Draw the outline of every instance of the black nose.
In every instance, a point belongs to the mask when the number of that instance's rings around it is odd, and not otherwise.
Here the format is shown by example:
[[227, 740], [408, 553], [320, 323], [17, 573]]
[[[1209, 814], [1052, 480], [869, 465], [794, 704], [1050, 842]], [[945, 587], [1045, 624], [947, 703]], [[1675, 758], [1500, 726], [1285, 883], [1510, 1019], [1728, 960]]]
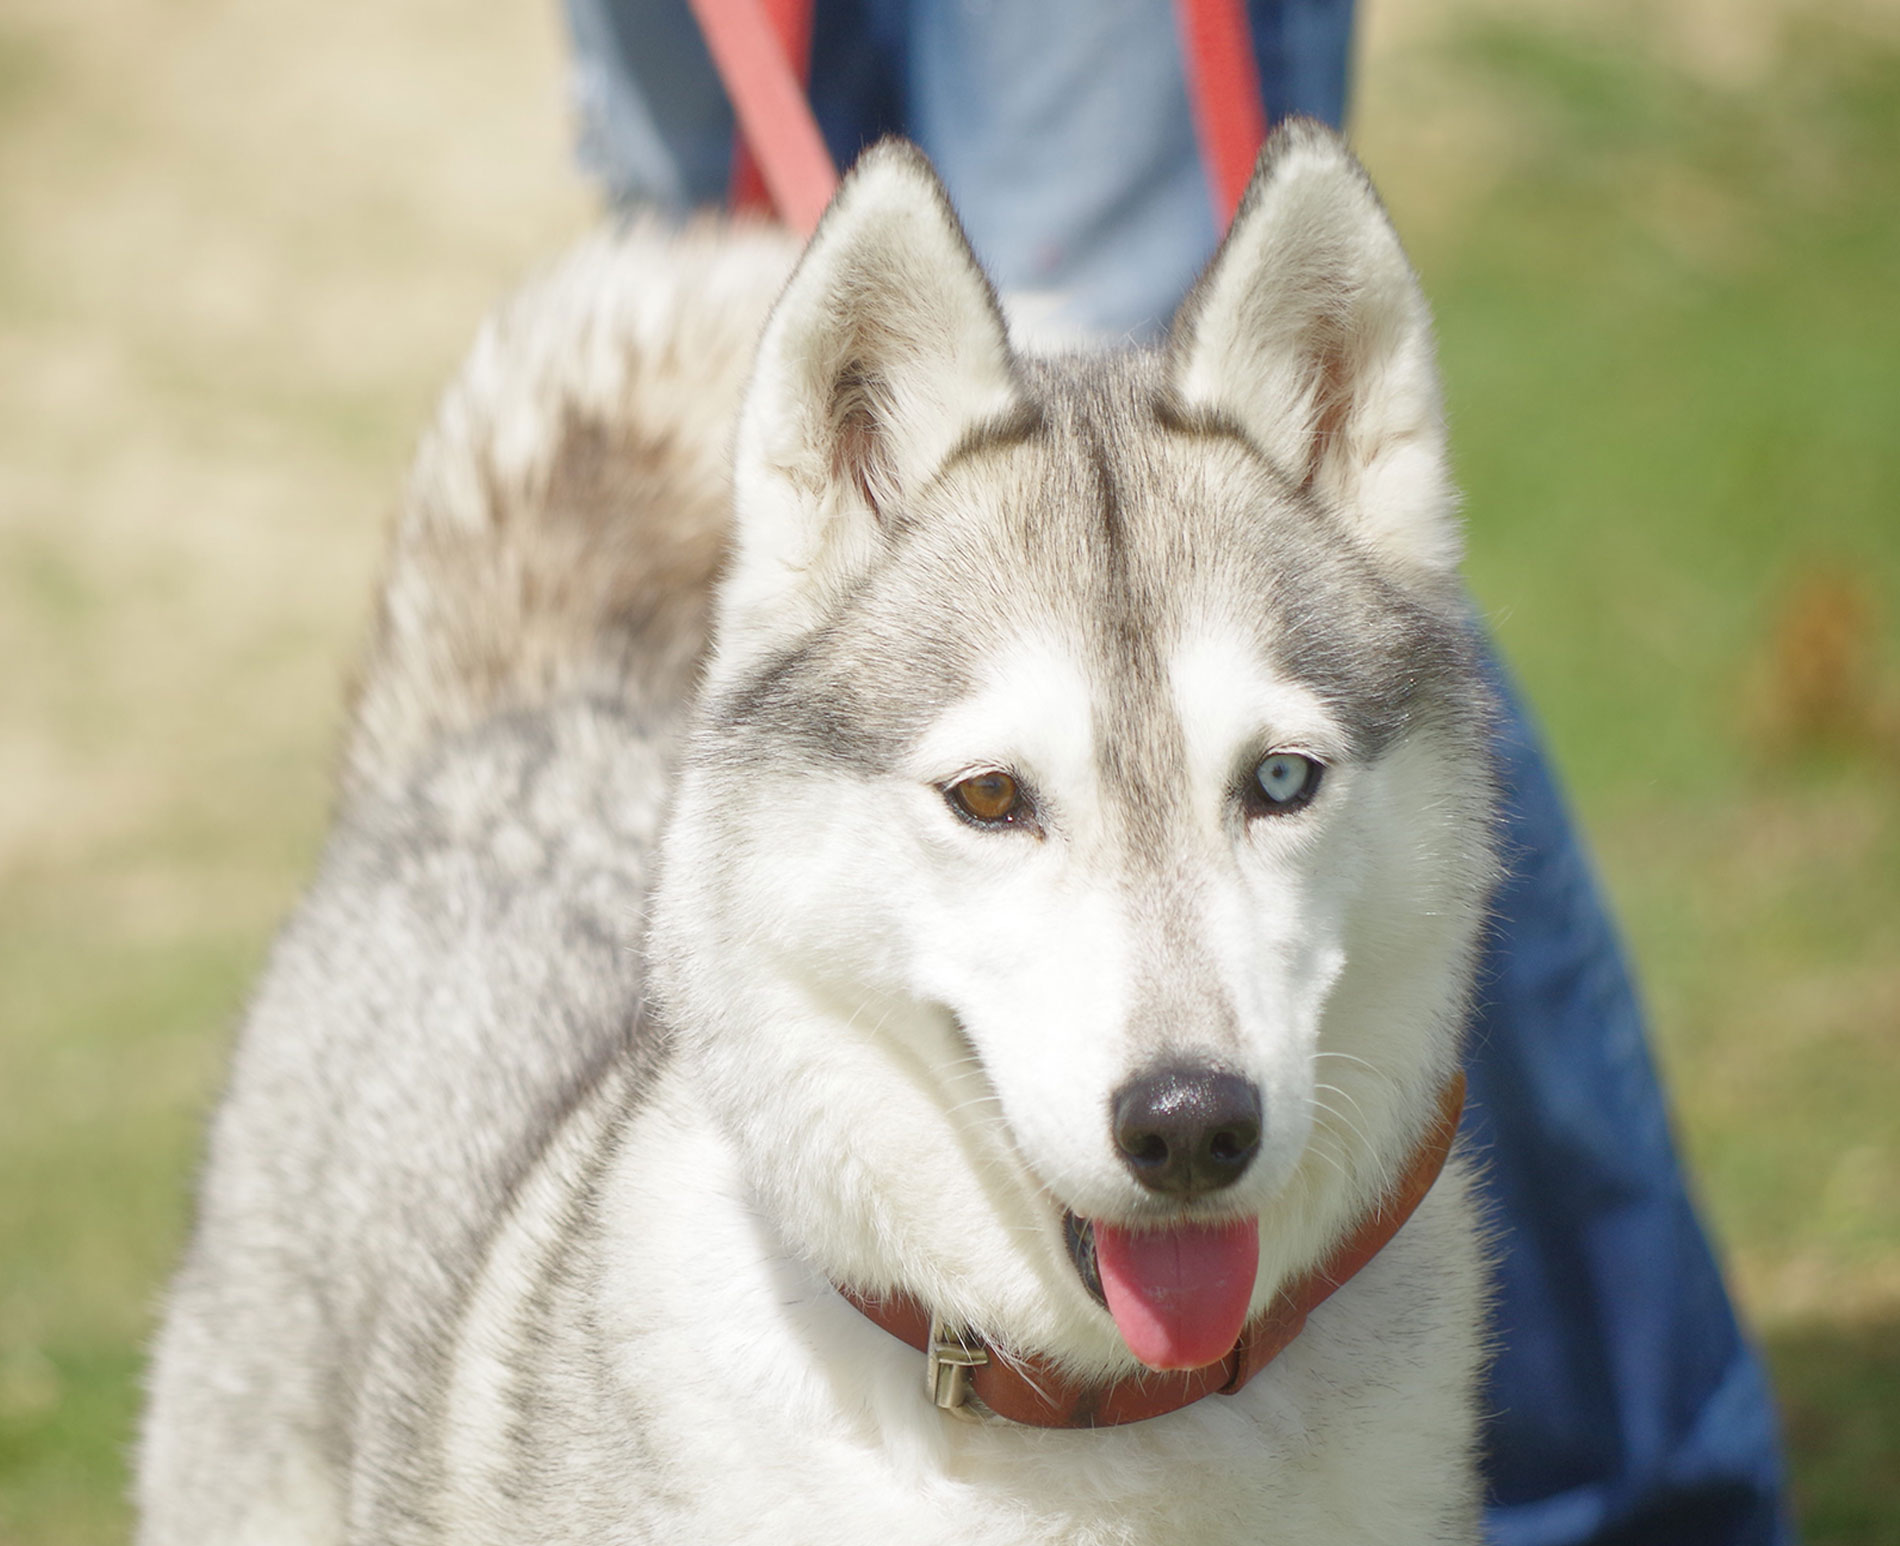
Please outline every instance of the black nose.
[[1191, 1198], [1222, 1189], [1238, 1181], [1259, 1150], [1263, 1113], [1258, 1089], [1250, 1082], [1232, 1074], [1201, 1067], [1167, 1067], [1150, 1072], [1126, 1084], [1112, 1097], [1111, 1116], [1114, 1139], [1124, 1163], [1141, 1185], [1158, 1193]]

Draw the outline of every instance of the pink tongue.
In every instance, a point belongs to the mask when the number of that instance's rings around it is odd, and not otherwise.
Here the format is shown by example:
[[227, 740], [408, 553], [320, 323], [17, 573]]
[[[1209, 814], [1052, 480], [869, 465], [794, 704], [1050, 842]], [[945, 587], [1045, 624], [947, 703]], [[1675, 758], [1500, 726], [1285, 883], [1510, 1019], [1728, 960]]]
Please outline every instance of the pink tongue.
[[1238, 1340], [1244, 1325], [1258, 1265], [1257, 1220], [1212, 1226], [1186, 1225], [1159, 1231], [1131, 1232], [1097, 1221], [1093, 1227], [1100, 1277], [1107, 1305], [1128, 1348], [1144, 1365], [1160, 1370], [1199, 1368], [1224, 1358]]

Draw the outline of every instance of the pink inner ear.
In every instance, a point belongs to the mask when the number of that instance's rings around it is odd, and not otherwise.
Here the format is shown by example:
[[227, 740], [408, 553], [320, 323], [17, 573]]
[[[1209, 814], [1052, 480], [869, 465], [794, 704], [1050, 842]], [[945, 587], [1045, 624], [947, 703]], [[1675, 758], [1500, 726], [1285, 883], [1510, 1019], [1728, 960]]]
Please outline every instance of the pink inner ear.
[[829, 408], [829, 423], [832, 440], [832, 474], [838, 481], [852, 484], [881, 522], [895, 496], [895, 470], [884, 424], [889, 414], [888, 394], [881, 380], [862, 361], [852, 360], [840, 371], [832, 387]]
[[1317, 481], [1325, 461], [1339, 449], [1345, 435], [1353, 404], [1348, 340], [1345, 327], [1336, 319], [1324, 318], [1313, 329], [1312, 346], [1314, 383], [1309, 455], [1303, 486], [1310, 490]]

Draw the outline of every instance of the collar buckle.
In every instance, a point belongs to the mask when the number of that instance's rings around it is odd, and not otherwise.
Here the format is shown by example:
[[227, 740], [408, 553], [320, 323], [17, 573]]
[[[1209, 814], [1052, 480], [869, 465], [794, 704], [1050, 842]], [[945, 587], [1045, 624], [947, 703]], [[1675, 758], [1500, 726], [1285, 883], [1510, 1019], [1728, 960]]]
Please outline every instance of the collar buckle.
[[968, 1405], [973, 1392], [971, 1382], [972, 1370], [990, 1363], [990, 1352], [964, 1332], [947, 1328], [934, 1314], [930, 1322], [926, 1352], [925, 1384], [927, 1393], [938, 1408], [965, 1420], [976, 1421], [977, 1415]]

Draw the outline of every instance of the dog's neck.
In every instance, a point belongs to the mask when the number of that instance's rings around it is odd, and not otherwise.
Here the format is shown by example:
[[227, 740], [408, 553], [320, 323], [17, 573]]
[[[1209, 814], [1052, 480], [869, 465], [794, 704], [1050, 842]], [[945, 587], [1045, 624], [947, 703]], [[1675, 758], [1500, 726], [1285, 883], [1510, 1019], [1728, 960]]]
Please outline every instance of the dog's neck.
[[926, 1386], [938, 1406], [958, 1416], [991, 1415], [1028, 1426], [1066, 1428], [1117, 1426], [1173, 1412], [1213, 1394], [1234, 1395], [1298, 1336], [1309, 1314], [1369, 1263], [1393, 1239], [1428, 1194], [1449, 1156], [1464, 1108], [1466, 1080], [1459, 1072], [1444, 1086], [1438, 1111], [1398, 1180], [1378, 1204], [1317, 1265], [1282, 1288], [1265, 1310], [1249, 1323], [1225, 1359], [1198, 1369], [1162, 1372], [1146, 1369], [1112, 1382], [1081, 1382], [1063, 1373], [1054, 1362], [1031, 1352], [997, 1350], [969, 1332], [943, 1326], [923, 1303], [904, 1292], [872, 1297], [847, 1287], [839, 1289], [848, 1302], [889, 1333], [926, 1354]]

